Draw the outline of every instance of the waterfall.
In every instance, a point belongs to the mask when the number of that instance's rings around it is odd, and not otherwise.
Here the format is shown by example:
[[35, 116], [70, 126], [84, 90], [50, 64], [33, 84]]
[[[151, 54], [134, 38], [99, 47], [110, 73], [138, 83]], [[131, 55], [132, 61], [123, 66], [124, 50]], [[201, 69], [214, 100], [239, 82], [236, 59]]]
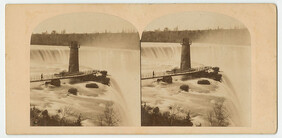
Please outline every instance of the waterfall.
[[[133, 115], [139, 110], [135, 107], [140, 103], [136, 100], [139, 100], [139, 82], [138, 75], [140, 71], [140, 55], [138, 50], [119, 49], [109, 48], [104, 48], [89, 46], [81, 46], [79, 49], [79, 65], [80, 71], [92, 69], [104, 70], [108, 71], [108, 74], [111, 80], [110, 85], [107, 96], [110, 96], [106, 99], [113, 101], [118, 109], [122, 119], [121, 125], [138, 125], [139, 118]], [[65, 46], [44, 46], [32, 45], [30, 52], [30, 60], [31, 64], [30, 67], [31, 74], [39, 74], [43, 73], [46, 74], [51, 73], [49, 74], [57, 73], [63, 70], [68, 70], [69, 54], [69, 47]], [[92, 93], [86, 90], [84, 84], [80, 86], [76, 86], [80, 89], [85, 89], [86, 93]], [[87, 106], [87, 108], [91, 108], [91, 106]], [[35, 88], [30, 90], [35, 91]], [[101, 98], [103, 99], [103, 95]], [[130, 100], [133, 99], [134, 101]]]
[[[250, 55], [250, 45], [224, 45], [220, 44], [200, 43], [193, 43], [191, 46], [191, 59], [192, 67], [201, 66], [215, 66], [220, 67], [220, 70], [223, 75], [221, 84], [222, 89], [218, 91], [220, 91], [218, 96], [225, 96], [227, 100], [226, 102], [230, 112], [232, 112], [232, 123], [235, 125], [241, 125], [243, 124], [247, 126], [250, 125], [250, 84], [250, 72], [251, 68], [250, 63], [251, 60]], [[163, 71], [170, 70], [180, 65], [181, 51], [181, 44], [177, 43], [156, 43], [146, 42], [141, 44], [141, 51], [142, 73]]]
[[69, 57], [69, 48], [67, 47], [48, 46], [44, 47], [45, 46], [31, 46], [30, 55], [31, 64], [32, 63], [52, 63], [64, 63], [64, 64], [68, 63]]

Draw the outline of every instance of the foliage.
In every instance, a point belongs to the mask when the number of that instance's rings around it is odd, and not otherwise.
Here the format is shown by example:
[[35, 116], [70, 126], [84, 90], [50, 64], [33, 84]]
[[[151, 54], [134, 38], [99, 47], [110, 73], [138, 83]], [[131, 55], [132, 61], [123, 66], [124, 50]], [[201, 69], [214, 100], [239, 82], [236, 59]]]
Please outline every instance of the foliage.
[[131, 45], [139, 45], [140, 40], [139, 38], [139, 34], [137, 33], [94, 33], [86, 34], [88, 33], [78, 34], [62, 34], [54, 33], [54, 32], [50, 34], [32, 34], [31, 39], [31, 45], [52, 45], [65, 46], [69, 46], [71, 41], [77, 41], [81, 45], [96, 45], [105, 47], [110, 48], [116, 48], [116, 44], [117, 45], [123, 46], [120, 48], [133, 49], [137, 48]]
[[142, 35], [142, 39], [141, 42], [172, 42], [181, 43], [183, 38], [187, 37], [192, 40], [192, 41], [197, 43], [201, 42], [210, 43], [214, 43], [235, 44], [250, 44], [250, 35], [248, 31], [248, 29], [244, 28], [241, 29], [216, 29], [210, 30], [212, 29], [206, 30], [184, 30], [180, 31], [176, 30], [171, 31], [173, 30], [166, 29], [162, 31], [158, 30], [152, 31], [144, 31]]
[[81, 126], [82, 117], [80, 114], [75, 121], [70, 120], [66, 119], [67, 114], [73, 114], [75, 113], [71, 112], [71, 108], [69, 107], [64, 107], [63, 111], [62, 109], [58, 110], [58, 114], [54, 115], [50, 115], [48, 112], [48, 110], [40, 110], [34, 106], [35, 107], [30, 108], [30, 125], [33, 126]]
[[229, 120], [229, 116], [227, 111], [224, 105], [224, 99], [220, 99], [219, 101], [215, 103], [212, 110], [207, 113], [207, 118], [211, 126], [220, 126], [224, 127], [229, 125], [228, 118]]
[[98, 119], [97, 119], [99, 127], [100, 126], [118, 126], [120, 122], [119, 116], [118, 114], [116, 110], [115, 112], [113, 105], [112, 105], [109, 103], [108, 102], [105, 106], [105, 108], [103, 114], [98, 115]]
[[[152, 107], [145, 104], [147, 103], [141, 105], [141, 125], [144, 126], [193, 126], [193, 124], [191, 120], [190, 111], [186, 112], [183, 110], [177, 105], [176, 105], [169, 107], [169, 112], [167, 112], [161, 113], [159, 107]], [[181, 113], [185, 113], [186, 115], [186, 117], [179, 117], [180, 112]]]

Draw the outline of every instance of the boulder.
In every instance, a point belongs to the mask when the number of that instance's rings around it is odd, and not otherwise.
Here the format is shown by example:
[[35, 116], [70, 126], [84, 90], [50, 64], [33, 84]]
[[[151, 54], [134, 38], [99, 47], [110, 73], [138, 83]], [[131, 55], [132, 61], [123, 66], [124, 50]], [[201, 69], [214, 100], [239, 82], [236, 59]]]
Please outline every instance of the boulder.
[[58, 87], [62, 84], [61, 83], [59, 79], [53, 79], [55, 80], [51, 80], [50, 84]]
[[68, 91], [68, 93], [75, 95], [77, 95], [78, 90], [75, 88], [70, 88]]
[[109, 85], [110, 83], [110, 78], [104, 77], [101, 78], [101, 83], [105, 85]]
[[162, 79], [157, 79], [157, 83], [158, 82], [162, 81]]
[[210, 82], [207, 80], [203, 80], [205, 79], [201, 80], [197, 80], [199, 81], [196, 83], [206, 85], [210, 85]]
[[104, 72], [104, 76], [102, 73], [102, 76], [97, 76], [93, 74], [87, 75], [88, 76], [83, 76], [83, 77], [79, 79], [82, 81], [90, 81], [99, 82], [103, 84], [108, 85], [110, 84], [110, 78], [109, 78], [105, 76], [106, 74], [106, 72]]
[[88, 83], [90, 84], [86, 84], [86, 88], [99, 88], [99, 86], [95, 83]]
[[188, 92], [189, 90], [189, 86], [185, 84], [183, 85], [182, 86], [181, 84], [180, 89]]
[[172, 83], [172, 77], [170, 76], [164, 76], [162, 79], [162, 81], [168, 83]]
[[221, 82], [222, 74], [218, 74], [213, 76], [215, 77], [213, 79], [217, 81]]

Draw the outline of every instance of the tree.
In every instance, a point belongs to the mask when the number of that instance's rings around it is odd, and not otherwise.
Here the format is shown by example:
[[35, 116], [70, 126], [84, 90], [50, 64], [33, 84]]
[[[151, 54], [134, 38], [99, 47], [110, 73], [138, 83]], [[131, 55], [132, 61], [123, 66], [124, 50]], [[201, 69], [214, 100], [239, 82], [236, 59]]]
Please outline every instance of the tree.
[[187, 113], [186, 111], [186, 116], [184, 120], [185, 121], [185, 125], [186, 124], [189, 126], [193, 126], [193, 122], [192, 124], [190, 113], [190, 109]]
[[224, 105], [224, 99], [220, 99], [219, 101], [215, 103], [212, 110], [207, 113], [207, 118], [210, 123], [211, 126], [227, 126], [229, 125], [229, 121], [228, 123], [229, 116], [227, 111]]
[[52, 30], [51, 34], [57, 34], [56, 30]]
[[169, 29], [170, 28], [166, 27], [165, 26], [164, 31], [169, 31]]
[[114, 109], [112, 105], [109, 103], [108, 102], [105, 106], [105, 110], [104, 110], [103, 114], [98, 115], [97, 120], [100, 126], [115, 126], [119, 125], [120, 121], [118, 114]]
[[180, 112], [181, 113], [183, 111], [179, 105], [175, 104], [175, 105], [169, 107], [170, 112], [169, 110], [170, 114], [169, 119], [170, 121], [170, 125], [173, 126], [173, 124], [176, 119], [176, 118]]
[[178, 26], [174, 28], [173, 31], [178, 31]]
[[61, 34], [66, 34], [66, 30], [65, 29], [61, 31]]

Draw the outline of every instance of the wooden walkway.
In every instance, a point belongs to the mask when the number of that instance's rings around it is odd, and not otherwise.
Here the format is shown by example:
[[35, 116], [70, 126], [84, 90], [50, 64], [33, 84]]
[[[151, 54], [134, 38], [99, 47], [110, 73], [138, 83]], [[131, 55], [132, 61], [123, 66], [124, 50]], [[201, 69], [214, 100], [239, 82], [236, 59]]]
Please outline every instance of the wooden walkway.
[[141, 76], [141, 80], [151, 79], [164, 77], [167, 76], [176, 76], [185, 75], [192, 74], [198, 72], [205, 71], [210, 69], [213, 67], [203, 66], [205, 67], [201, 67], [193, 68], [189, 70], [181, 72], [174, 72], [176, 73], [170, 72], [154, 72], [154, 76], [152, 71], [152, 73], [150, 73], [142, 74]]
[[30, 79], [30, 82], [34, 82], [47, 81], [58, 79], [67, 79], [80, 77], [85, 76], [92, 74], [95, 74], [101, 71], [98, 70], [87, 70], [89, 71], [85, 71], [78, 73], [80, 74], [66, 75], [62, 75], [56, 74], [58, 75], [52, 74], [47, 74], [49, 75], [43, 74], [43, 78], [41, 78], [41, 75], [32, 76]]

